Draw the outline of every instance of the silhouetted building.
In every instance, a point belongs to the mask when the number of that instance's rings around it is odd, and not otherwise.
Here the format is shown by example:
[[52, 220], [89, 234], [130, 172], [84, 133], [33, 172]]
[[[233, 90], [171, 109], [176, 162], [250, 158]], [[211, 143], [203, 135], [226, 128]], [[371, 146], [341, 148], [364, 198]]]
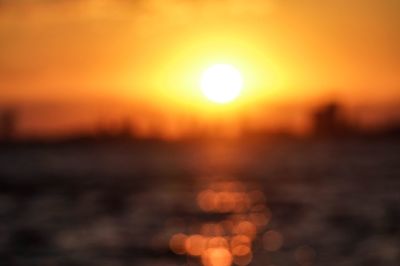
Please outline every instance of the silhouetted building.
[[16, 135], [17, 119], [17, 112], [13, 109], [8, 109], [0, 113], [0, 140], [8, 141], [14, 139]]
[[344, 135], [349, 133], [349, 128], [340, 106], [338, 103], [333, 102], [323, 106], [315, 111], [312, 118], [313, 120], [313, 131], [314, 135], [321, 136], [335, 136]]
[[118, 133], [118, 137], [123, 138], [131, 138], [132, 136], [132, 124], [129, 118], [127, 118], [122, 121], [120, 129]]

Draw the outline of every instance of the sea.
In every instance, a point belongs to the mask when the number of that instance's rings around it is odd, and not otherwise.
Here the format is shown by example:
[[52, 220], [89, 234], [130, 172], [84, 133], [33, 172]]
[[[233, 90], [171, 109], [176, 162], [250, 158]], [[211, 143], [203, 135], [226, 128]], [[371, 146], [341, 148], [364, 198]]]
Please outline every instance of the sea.
[[222, 266], [238, 265], [271, 266], [330, 266], [373, 265], [400, 266], [400, 141], [391, 139], [271, 139], [260, 141], [236, 140], [216, 140], [184, 142], [146, 142], [124, 141], [10, 144], [0, 146], [0, 265], [75, 266], [170, 266], [177, 265]]

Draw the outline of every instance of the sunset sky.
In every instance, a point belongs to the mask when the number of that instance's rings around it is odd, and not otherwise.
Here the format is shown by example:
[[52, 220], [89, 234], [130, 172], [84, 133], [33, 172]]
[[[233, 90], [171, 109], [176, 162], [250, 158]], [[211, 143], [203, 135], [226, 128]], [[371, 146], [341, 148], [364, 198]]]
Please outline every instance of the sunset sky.
[[[302, 120], [311, 107], [332, 99], [341, 101], [366, 121], [372, 123], [395, 117], [399, 113], [400, 98], [400, 1], [393, 0], [147, 0], [0, 0], [0, 107], [15, 107], [21, 109], [21, 131], [25, 133], [62, 132], [74, 129], [94, 127], [100, 123], [113, 123], [117, 120], [129, 117], [144, 127], [156, 120], [167, 125], [177, 123], [175, 119], [183, 114], [207, 119], [224, 116], [234, 120], [249, 116], [254, 124], [267, 114], [269, 123], [277, 124]], [[244, 82], [243, 91], [238, 99], [226, 105], [216, 105], [205, 98], [199, 88], [199, 77], [206, 68], [217, 63], [233, 64], [242, 74]]]

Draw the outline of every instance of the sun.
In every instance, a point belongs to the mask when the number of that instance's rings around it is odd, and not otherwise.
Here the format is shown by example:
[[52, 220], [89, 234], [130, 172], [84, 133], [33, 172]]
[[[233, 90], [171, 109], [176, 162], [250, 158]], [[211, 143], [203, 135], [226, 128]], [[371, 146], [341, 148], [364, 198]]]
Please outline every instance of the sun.
[[200, 83], [203, 94], [210, 100], [217, 103], [221, 103], [221, 104], [230, 102], [237, 98], [240, 94], [241, 90], [243, 86], [243, 79], [240, 71], [231, 65], [227, 64], [217, 64], [210, 67], [203, 72]]

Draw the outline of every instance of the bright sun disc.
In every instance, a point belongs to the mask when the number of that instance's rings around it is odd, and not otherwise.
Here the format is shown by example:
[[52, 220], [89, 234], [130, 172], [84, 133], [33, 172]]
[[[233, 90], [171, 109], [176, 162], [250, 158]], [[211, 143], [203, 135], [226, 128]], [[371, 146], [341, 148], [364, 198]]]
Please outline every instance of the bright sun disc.
[[231, 101], [238, 97], [243, 85], [243, 81], [241, 73], [235, 68], [231, 65], [225, 64], [218, 64], [212, 66], [203, 72], [201, 79], [201, 88], [204, 94], [208, 99], [217, 103], [226, 103]]

